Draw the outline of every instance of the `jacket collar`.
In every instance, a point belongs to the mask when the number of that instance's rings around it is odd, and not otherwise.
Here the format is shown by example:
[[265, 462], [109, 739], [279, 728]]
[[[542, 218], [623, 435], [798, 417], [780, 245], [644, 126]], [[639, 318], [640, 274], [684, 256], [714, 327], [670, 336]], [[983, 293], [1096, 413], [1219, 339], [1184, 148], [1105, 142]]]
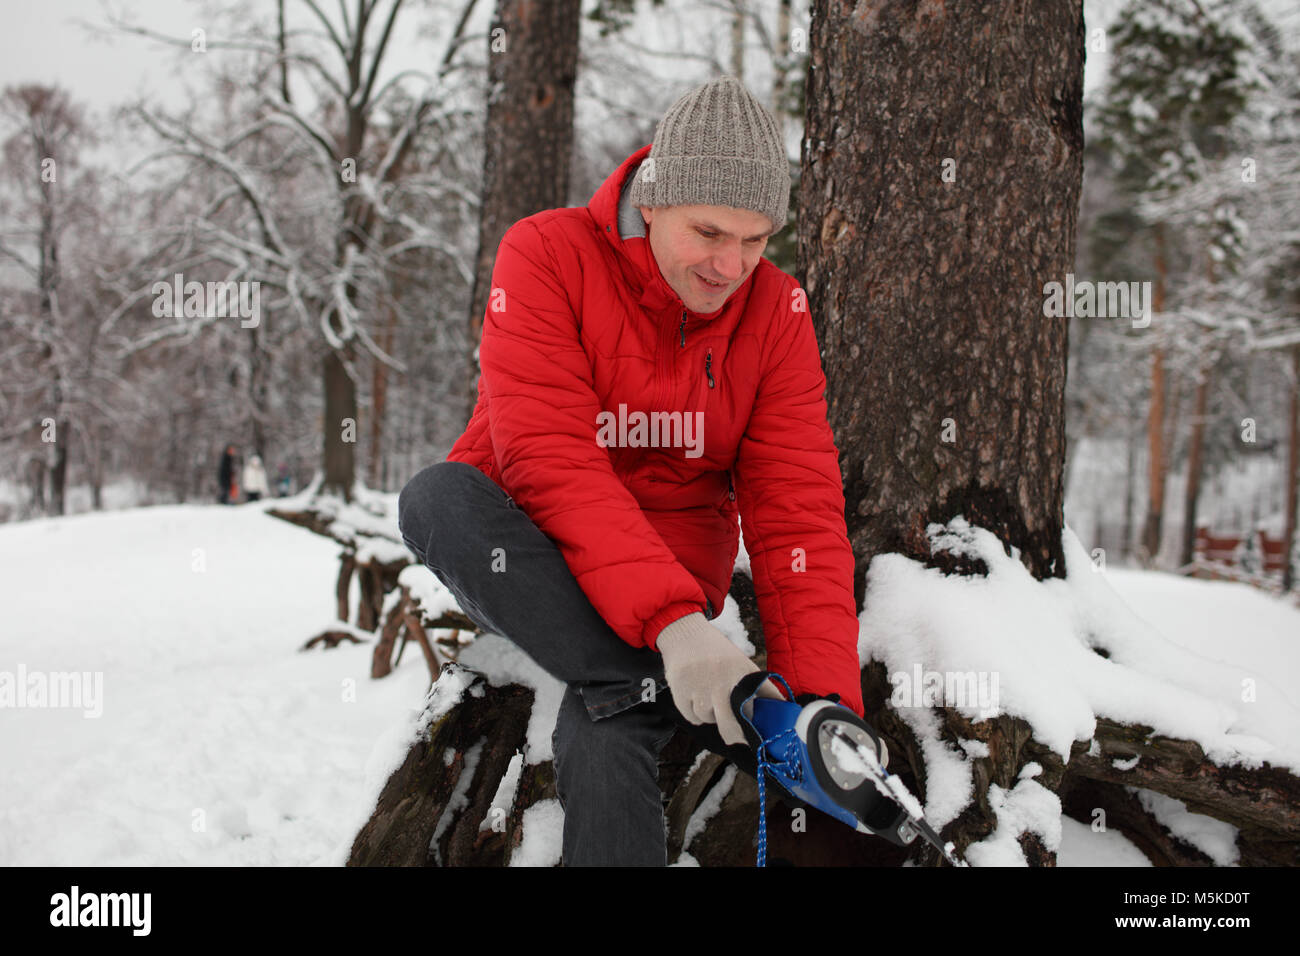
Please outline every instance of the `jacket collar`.
[[[639, 211], [628, 202], [625, 188], [651, 150], [651, 145], [645, 145], [627, 158], [600, 186], [588, 204], [588, 208], [600, 232], [615, 250], [624, 265], [624, 273], [636, 288], [639, 305], [653, 312], [663, 311], [673, 306], [677, 314], [687, 310], [692, 317], [706, 321], [718, 317], [730, 302], [747, 291], [753, 272], [732, 294], [721, 307], [711, 313], [699, 313], [686, 309], [681, 298], [664, 279], [655, 259]], [[628, 223], [641, 222], [641, 235], [632, 235]], [[620, 233], [620, 206], [625, 230]]]

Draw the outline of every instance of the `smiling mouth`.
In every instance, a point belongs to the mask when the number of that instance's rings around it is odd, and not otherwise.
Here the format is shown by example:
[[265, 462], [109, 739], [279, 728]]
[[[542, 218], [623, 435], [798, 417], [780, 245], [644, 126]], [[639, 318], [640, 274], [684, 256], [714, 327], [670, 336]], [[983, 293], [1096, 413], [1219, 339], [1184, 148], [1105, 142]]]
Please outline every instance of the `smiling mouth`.
[[718, 290], [720, 290], [726, 287], [727, 283], [723, 282], [715, 283], [711, 282], [696, 272], [696, 275], [705, 286], [707, 288]]

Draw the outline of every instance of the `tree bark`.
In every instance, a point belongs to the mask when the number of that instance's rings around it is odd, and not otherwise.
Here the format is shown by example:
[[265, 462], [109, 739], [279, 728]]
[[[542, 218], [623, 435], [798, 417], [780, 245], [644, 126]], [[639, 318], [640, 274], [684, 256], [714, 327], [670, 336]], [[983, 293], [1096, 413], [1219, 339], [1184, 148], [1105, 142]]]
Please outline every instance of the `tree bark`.
[[1300, 495], [1300, 346], [1294, 346], [1291, 352], [1292, 364], [1290, 389], [1287, 469], [1284, 483], [1285, 509], [1283, 591], [1289, 593], [1295, 586], [1295, 563], [1292, 559], [1296, 548], [1297, 522], [1297, 499]]
[[[841, 454], [849, 536], [856, 554], [858, 607], [865, 591], [864, 573], [875, 554], [895, 551], [933, 565], [925, 526], [960, 515], [997, 535], [1039, 579], [1064, 576], [1062, 544], [1067, 318], [1045, 316], [1046, 283], [1064, 283], [1073, 266], [1082, 171], [1082, 76], [1085, 34], [1081, 8], [1068, 0], [1010, 2], [993, 8], [973, 0], [921, 5], [900, 2], [848, 5], [814, 1], [799, 226], [799, 264], [823, 355], [830, 419]], [[990, 781], [1013, 786], [1030, 729], [1012, 721], [998, 732], [1004, 755]], [[993, 828], [990, 810], [958, 820], [949, 834], [960, 847]], [[923, 788], [919, 755], [903, 744], [898, 767], [910, 765]], [[1051, 854], [1030, 847], [1035, 861], [1051, 864]], [[887, 723], [886, 712], [866, 715]]]
[[1065, 2], [1005, 4], [995, 13], [970, 0], [946, 4], [814, 5], [798, 258], [823, 351], [830, 419], [841, 453], [851, 538], [862, 569], [874, 554], [892, 550], [928, 560], [924, 526], [962, 513], [1020, 549], [1037, 578], [1063, 574], [1061, 548], [1066, 320], [1044, 317], [1044, 283], [1062, 281], [1072, 267], [1081, 172], [1083, 23], [1077, 5]]
[[1179, 566], [1187, 566], [1193, 562], [1198, 504], [1203, 466], [1203, 453], [1205, 422], [1212, 371], [1208, 366], [1202, 370], [1195, 390], [1194, 407], [1189, 441], [1188, 470], [1185, 498], [1183, 532]]
[[745, 13], [746, 0], [732, 0], [733, 7], [731, 21], [731, 74], [744, 83], [744, 44], [746, 11]]
[[[488, 68], [489, 90], [486, 119], [483, 188], [478, 249], [469, 322], [471, 354], [480, 341], [483, 318], [491, 292], [490, 285], [496, 251], [507, 229], [520, 219], [546, 209], [567, 205], [572, 157], [574, 100], [580, 30], [581, 0], [498, 0], [488, 36]], [[473, 409], [477, 369], [471, 357], [467, 409]]]
[[71, 422], [65, 417], [61, 417], [56, 424], [57, 439], [54, 443], [54, 461], [50, 471], [51, 481], [51, 513], [55, 515], [64, 515], [66, 510], [66, 494], [68, 470], [68, 445], [71, 439]]
[[263, 345], [263, 326], [260, 322], [249, 330], [249, 362], [248, 393], [250, 405], [249, 414], [250, 432], [253, 451], [261, 457], [264, 463], [271, 461], [270, 451], [266, 439], [266, 423], [269, 398], [271, 370], [271, 355]]
[[[382, 486], [385, 420], [387, 401], [389, 366], [384, 362], [373, 358], [372, 372], [370, 453], [368, 483], [371, 488], [378, 488]], [[378, 339], [378, 346], [387, 354], [392, 354], [394, 337], [397, 323], [397, 309], [390, 304], [386, 308], [386, 320]]]
[[352, 359], [353, 349], [346, 345], [343, 350], [330, 349], [326, 351], [322, 364], [322, 378], [325, 397], [323, 456], [324, 476], [321, 492], [337, 495], [346, 501], [350, 501], [355, 473], [355, 439], [357, 415], [356, 387], [345, 364], [345, 359]]
[[1138, 441], [1138, 433], [1136, 428], [1131, 428], [1126, 435], [1126, 465], [1124, 489], [1124, 505], [1121, 550], [1121, 559], [1127, 561], [1132, 557], [1133, 539], [1134, 494], [1136, 480], [1136, 453]]
[[[1163, 346], [1158, 342], [1153, 352], [1151, 372], [1151, 390], [1148, 420], [1148, 509], [1143, 531], [1141, 550], [1146, 563], [1151, 564], [1158, 558], [1162, 539], [1165, 478], [1167, 469], [1166, 446], [1164, 437], [1166, 389], [1165, 372], [1165, 354]], [[1154, 228], [1156, 281], [1153, 291], [1153, 313], [1163, 313], [1167, 270], [1164, 230], [1160, 223]]]
[[[479, 697], [467, 692], [459, 704], [440, 717], [422, 722], [417, 739], [401, 766], [391, 776], [382, 791], [374, 814], [356, 837], [347, 866], [483, 865], [488, 862], [501, 862], [506, 840], [501, 831], [480, 829], [499, 782], [516, 751], [524, 746], [533, 696], [528, 689], [513, 685], [505, 688], [487, 688]], [[455, 801], [458, 791], [468, 799]], [[462, 784], [463, 774], [471, 777]]]

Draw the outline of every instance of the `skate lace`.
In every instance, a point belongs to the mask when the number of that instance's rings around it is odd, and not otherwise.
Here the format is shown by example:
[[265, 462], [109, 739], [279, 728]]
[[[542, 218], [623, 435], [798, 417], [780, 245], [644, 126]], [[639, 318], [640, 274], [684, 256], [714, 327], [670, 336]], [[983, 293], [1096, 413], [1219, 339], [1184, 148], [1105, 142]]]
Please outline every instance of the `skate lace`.
[[[759, 811], [757, 867], [766, 867], [766, 794], [765, 779], [770, 769], [776, 775], [782, 775], [797, 785], [802, 779], [803, 770], [802, 763], [798, 760], [799, 744], [794, 728], [790, 728], [764, 741], [757, 749], [757, 774]], [[774, 760], [768, 757], [769, 748], [780, 757]]]

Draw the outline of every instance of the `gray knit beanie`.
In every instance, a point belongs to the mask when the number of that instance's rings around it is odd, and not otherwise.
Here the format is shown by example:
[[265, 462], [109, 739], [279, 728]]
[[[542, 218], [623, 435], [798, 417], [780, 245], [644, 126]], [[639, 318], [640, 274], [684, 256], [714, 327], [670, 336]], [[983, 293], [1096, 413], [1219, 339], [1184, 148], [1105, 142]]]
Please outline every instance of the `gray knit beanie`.
[[789, 164], [778, 124], [765, 107], [733, 76], [725, 75], [682, 96], [669, 109], [656, 129], [650, 153], [635, 174], [628, 196], [634, 206], [718, 205], [753, 210], [768, 216], [776, 232], [785, 227], [790, 187]]

